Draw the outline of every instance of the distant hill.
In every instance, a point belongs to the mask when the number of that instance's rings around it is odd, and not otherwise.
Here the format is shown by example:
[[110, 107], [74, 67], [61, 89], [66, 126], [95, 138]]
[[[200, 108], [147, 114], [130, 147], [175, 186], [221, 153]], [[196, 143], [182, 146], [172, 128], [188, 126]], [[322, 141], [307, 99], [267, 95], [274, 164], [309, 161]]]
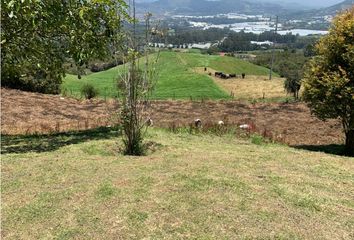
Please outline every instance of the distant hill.
[[261, 0], [263, 1], [255, 0], [141, 0], [137, 2], [138, 12], [144, 13], [148, 11], [156, 15], [171, 15], [175, 14], [188, 15], [213, 15], [221, 13], [228, 13], [233, 12], [247, 14], [278, 14], [282, 16], [287, 15], [306, 17], [329, 15], [335, 15], [337, 12], [354, 5], [354, 0], [347, 0], [329, 7], [323, 8], [317, 7], [320, 9], [313, 10], [299, 11], [302, 5], [300, 5], [290, 0], [286, 2], [274, 0]]
[[145, 12], [149, 11], [156, 14], [165, 14], [204, 15], [211, 15], [221, 13], [226, 13], [235, 12], [247, 14], [272, 14], [281, 12], [284, 9], [280, 5], [272, 3], [257, 2], [244, 0], [220, 0], [216, 1], [200, 0], [159, 0], [155, 2], [150, 2], [138, 3], [138, 9]]
[[[317, 9], [326, 7], [331, 6], [337, 3], [341, 2], [341, 0], [310, 0], [312, 1], [306, 0], [249, 0], [247, 1], [254, 2], [260, 2], [275, 3], [284, 6], [288, 9], [288, 8], [292, 8], [301, 10], [312, 9]], [[155, 2], [158, 0], [136, 0], [136, 2], [143, 3], [150, 2]]]
[[354, 0], [347, 0], [342, 2], [326, 8], [316, 9], [317, 10], [304, 11], [293, 14], [292, 15], [293, 17], [298, 18], [310, 18], [318, 16], [325, 16], [329, 15], [333, 16], [337, 14], [337, 13], [354, 5]]
[[[298, 20], [298, 19], [302, 20], [313, 21], [313, 19], [328, 16], [334, 16], [339, 12], [344, 10], [354, 5], [354, 0], [347, 0], [329, 7], [312, 10], [301, 11], [295, 12], [285, 12], [282, 14], [280, 14], [280, 18], [287, 19], [294, 19]], [[330, 26], [330, 22], [327, 22], [328, 27]]]
[[335, 14], [339, 11], [341, 11], [350, 7], [354, 5], [354, 0], [347, 0], [340, 3], [327, 8], [322, 9], [320, 12], [323, 13], [330, 15], [334, 15]]

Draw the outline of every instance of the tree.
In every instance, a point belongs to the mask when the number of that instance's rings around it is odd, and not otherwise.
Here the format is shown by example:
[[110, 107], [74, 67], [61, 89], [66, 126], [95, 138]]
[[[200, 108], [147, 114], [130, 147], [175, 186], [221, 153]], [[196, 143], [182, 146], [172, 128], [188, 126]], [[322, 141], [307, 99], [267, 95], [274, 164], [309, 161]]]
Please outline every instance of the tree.
[[291, 71], [285, 75], [286, 79], [284, 85], [285, 89], [289, 94], [293, 94], [293, 96], [296, 100], [299, 99], [299, 93], [301, 86], [301, 76], [299, 72], [300, 71]]
[[[128, 155], [139, 156], [143, 155], [145, 152], [145, 148], [143, 142], [144, 132], [152, 123], [150, 118], [146, 119], [146, 113], [149, 106], [149, 99], [154, 88], [157, 72], [155, 67], [159, 57], [159, 52], [152, 56], [150, 56], [149, 46], [150, 40], [150, 21], [151, 15], [149, 12], [145, 17], [145, 37], [144, 50], [139, 52], [136, 34], [135, 5], [135, 1], [133, 0], [134, 21], [132, 38], [128, 47], [127, 63], [124, 65], [125, 69], [118, 80], [118, 85], [120, 93], [122, 104], [120, 115], [123, 132], [124, 154]], [[143, 64], [140, 63], [140, 59], [144, 60]]]
[[322, 38], [316, 46], [316, 50], [318, 55], [311, 60], [305, 75], [304, 88], [304, 99], [308, 104], [314, 114], [324, 121], [326, 119], [337, 118], [341, 119], [346, 138], [345, 148], [349, 154], [354, 154], [354, 7], [339, 15], [335, 18], [331, 27], [328, 35]]
[[311, 43], [307, 45], [306, 46], [304, 49], [304, 56], [307, 57], [312, 57], [316, 55], [315, 48], [315, 44], [313, 43]]
[[63, 64], [70, 57], [80, 69], [91, 59], [99, 59], [111, 54], [115, 49], [111, 48], [120, 40], [121, 21], [128, 18], [126, 11], [126, 5], [124, 0], [62, 0], [58, 1], [46, 0], [4, 0], [1, 4], [1, 47], [2, 51], [1, 60], [1, 77], [3, 86], [47, 93], [59, 93], [61, 80], [65, 74]]
[[302, 72], [302, 65], [293, 62], [287, 61], [280, 64], [280, 71], [285, 78], [284, 87], [287, 92], [291, 94], [293, 94], [294, 98], [297, 99], [299, 98], [299, 93], [301, 86], [301, 81], [303, 73]]

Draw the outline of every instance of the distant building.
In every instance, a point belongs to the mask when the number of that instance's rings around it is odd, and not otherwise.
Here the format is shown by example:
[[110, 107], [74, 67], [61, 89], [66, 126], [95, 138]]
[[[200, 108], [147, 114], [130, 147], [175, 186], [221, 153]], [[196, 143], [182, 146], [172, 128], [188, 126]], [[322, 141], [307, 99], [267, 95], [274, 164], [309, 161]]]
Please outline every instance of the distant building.
[[262, 42], [256, 41], [251, 41], [251, 44], [260, 45], [258, 46], [266, 45], [270, 46], [273, 45], [273, 42], [267, 41]]
[[199, 44], [194, 43], [196, 44], [192, 44], [191, 43], [190, 48], [201, 49], [208, 49], [210, 48], [212, 44], [210, 43], [197, 43]]

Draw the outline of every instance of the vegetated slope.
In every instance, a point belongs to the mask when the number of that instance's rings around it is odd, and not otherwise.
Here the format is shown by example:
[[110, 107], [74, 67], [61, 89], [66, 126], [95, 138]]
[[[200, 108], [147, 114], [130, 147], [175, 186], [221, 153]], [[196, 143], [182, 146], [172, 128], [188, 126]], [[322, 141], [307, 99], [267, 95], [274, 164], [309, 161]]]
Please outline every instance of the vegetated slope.
[[62, 95], [70, 95], [74, 96], [79, 97], [81, 96], [80, 92], [82, 87], [86, 84], [92, 84], [98, 90], [101, 97], [117, 97], [117, 79], [122, 68], [123, 67], [119, 66], [105, 71], [94, 73], [84, 76], [80, 79], [75, 75], [67, 74], [62, 85]]
[[319, 12], [322, 14], [330, 14], [334, 15], [341, 11], [342, 11], [351, 7], [354, 6], [354, 0], [346, 0], [344, 1], [334, 5], [327, 8], [321, 9]]
[[153, 13], [154, 15], [158, 14], [167, 15], [177, 14], [194, 15], [212, 15], [222, 13], [226, 13], [235, 12], [247, 14], [274, 14], [282, 12], [284, 8], [277, 4], [271, 3], [256, 2], [251, 1], [239, 0], [222, 0], [218, 1], [198, 0], [158, 0], [158, 1], [146, 3], [138, 3], [137, 8], [140, 13], [148, 11]]
[[[206, 98], [211, 99], [225, 99], [229, 98], [228, 92], [227, 94], [207, 76], [197, 73], [192, 70], [196, 67], [210, 67], [216, 70], [228, 73], [235, 73], [240, 74], [244, 72], [248, 75], [267, 75], [269, 70], [263, 67], [257, 66], [248, 62], [229, 57], [224, 57], [213, 55], [204, 55], [196, 53], [166, 52], [161, 52], [159, 63], [157, 67], [159, 72], [157, 86], [152, 98], [157, 99], [187, 99], [191, 98], [196, 99]], [[73, 75], [68, 74], [64, 81], [62, 89], [64, 93], [80, 96], [80, 89], [85, 83], [89, 83], [95, 86], [99, 91], [101, 97], [112, 97], [116, 96], [116, 80], [119, 76], [119, 72], [124, 68], [120, 66], [103, 72], [95, 73], [85, 76], [80, 79]]]
[[[279, 145], [267, 144], [256, 145], [244, 140], [238, 140], [231, 136], [218, 137], [214, 135], [191, 135], [187, 133], [173, 134], [157, 130], [151, 130], [147, 139], [156, 152], [140, 158], [117, 155], [117, 133], [83, 135], [19, 138], [12, 142], [16, 154], [2, 154], [2, 235], [4, 239], [186, 239], [192, 238], [198, 239], [352, 239], [354, 226], [353, 220], [354, 202], [352, 195], [354, 191], [354, 159], [299, 150]], [[31, 146], [38, 146], [39, 152], [31, 152]]]
[[[323, 122], [312, 116], [309, 109], [302, 103], [285, 104], [277, 103], [258, 103], [252, 104], [235, 101], [154, 101], [148, 114], [153, 120], [155, 126], [167, 128], [172, 127], [188, 127], [196, 118], [200, 118], [206, 124], [210, 123], [214, 124], [221, 120], [231, 127], [238, 128], [240, 124], [253, 123], [256, 127], [259, 134], [267, 133], [282, 142], [292, 145], [326, 145], [343, 143], [343, 134], [340, 121], [334, 120]], [[68, 98], [62, 99], [58, 96], [3, 89], [1, 90], [2, 98], [1, 134], [21, 134], [62, 132], [72, 130], [80, 130], [112, 125], [112, 120], [116, 119], [120, 108], [112, 101], [97, 100], [89, 101], [80, 101]]]
[[297, 19], [304, 18], [310, 18], [316, 16], [324, 16], [329, 15], [334, 16], [340, 12], [353, 6], [354, 6], [354, 0], [347, 0], [326, 8], [317, 9], [315, 10], [303, 11], [295, 13], [290, 13], [289, 16], [293, 16], [292, 17]]

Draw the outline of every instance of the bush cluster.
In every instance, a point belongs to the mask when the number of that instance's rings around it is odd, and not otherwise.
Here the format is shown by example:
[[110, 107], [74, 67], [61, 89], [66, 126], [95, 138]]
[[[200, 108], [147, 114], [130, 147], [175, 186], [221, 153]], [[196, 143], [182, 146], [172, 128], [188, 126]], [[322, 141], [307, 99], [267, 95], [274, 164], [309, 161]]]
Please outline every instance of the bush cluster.
[[81, 89], [81, 91], [82, 95], [86, 98], [84, 99], [91, 99], [97, 96], [99, 92], [98, 91], [93, 85], [89, 84], [85, 84]]
[[36, 92], [47, 94], [59, 94], [60, 92], [61, 76], [57, 74], [48, 74], [43, 71], [32, 72], [32, 73], [25, 76], [21, 76], [20, 74], [15, 72], [11, 73], [11, 72], [2, 73], [1, 79], [1, 83], [2, 87], [10, 88], [13, 89], [17, 89], [25, 91]]

